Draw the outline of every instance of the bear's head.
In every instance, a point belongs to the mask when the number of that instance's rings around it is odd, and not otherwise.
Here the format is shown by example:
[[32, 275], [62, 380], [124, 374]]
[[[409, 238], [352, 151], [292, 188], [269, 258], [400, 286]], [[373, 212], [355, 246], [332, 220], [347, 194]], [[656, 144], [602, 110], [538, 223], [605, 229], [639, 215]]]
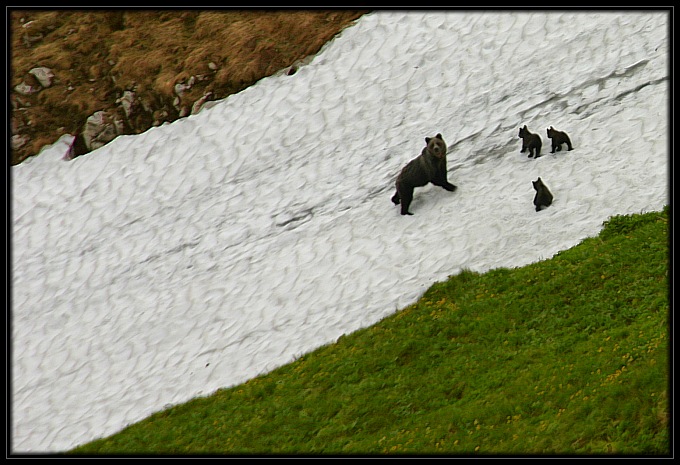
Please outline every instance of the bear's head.
[[521, 138], [523, 138], [526, 134], [527, 136], [528, 130], [527, 125], [523, 125], [525, 126], [521, 128], [520, 127], [518, 137]]
[[534, 188], [537, 192], [542, 184], [542, 181], [540, 177], [537, 177], [539, 178], [535, 181], [532, 181], [533, 188]]
[[549, 138], [553, 138], [554, 134], [555, 136], [555, 131], [553, 127], [552, 126], [549, 128], [547, 128], [547, 135]]
[[431, 153], [436, 157], [440, 159], [445, 158], [447, 153], [447, 146], [439, 132], [435, 137], [431, 138], [427, 137], [425, 139], [427, 146], [427, 150]]

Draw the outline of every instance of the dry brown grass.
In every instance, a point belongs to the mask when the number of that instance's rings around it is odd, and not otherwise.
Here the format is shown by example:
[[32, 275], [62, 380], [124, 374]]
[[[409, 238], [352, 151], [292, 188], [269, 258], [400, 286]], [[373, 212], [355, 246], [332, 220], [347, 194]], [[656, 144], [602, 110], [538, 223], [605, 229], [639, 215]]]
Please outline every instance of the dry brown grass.
[[[176, 119], [207, 92], [212, 92], [211, 100], [224, 98], [310, 55], [317, 53], [324, 44], [366, 12], [354, 10], [233, 10], [97, 11], [75, 10], [48, 11], [44, 10], [11, 10], [9, 14], [11, 58], [10, 75], [11, 123], [12, 133], [28, 136], [27, 144], [10, 153], [11, 163], [16, 164], [37, 153], [43, 147], [54, 142], [65, 133], [74, 134], [89, 116], [99, 110], [115, 110], [117, 100], [125, 90], [135, 90], [138, 98], [148, 110], [130, 122], [130, 133], [144, 132], [153, 125]], [[54, 85], [36, 94], [24, 96], [13, 91], [31, 69], [40, 66], [51, 68], [55, 74]], [[178, 109], [174, 104], [174, 85], [188, 80], [192, 75], [197, 82], [182, 97]], [[218, 66], [216, 70], [207, 67], [211, 62]]]

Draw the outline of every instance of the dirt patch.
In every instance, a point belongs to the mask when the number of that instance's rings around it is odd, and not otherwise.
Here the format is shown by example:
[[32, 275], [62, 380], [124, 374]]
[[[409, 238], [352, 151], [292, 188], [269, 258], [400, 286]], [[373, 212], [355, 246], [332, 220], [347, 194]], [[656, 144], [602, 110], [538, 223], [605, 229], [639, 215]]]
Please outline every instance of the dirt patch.
[[[66, 134], [75, 134], [82, 129], [88, 117], [99, 111], [120, 116], [121, 133], [134, 134], [187, 115], [201, 102], [222, 99], [251, 85], [260, 79], [292, 66], [304, 58], [317, 53], [323, 45], [368, 11], [352, 10], [229, 10], [207, 11], [162, 10], [156, 11], [10, 10], [10, 85], [12, 149], [9, 162], [16, 165]], [[130, 92], [134, 93], [134, 107], [125, 111], [123, 104]], [[52, 73], [46, 84], [45, 69]]]

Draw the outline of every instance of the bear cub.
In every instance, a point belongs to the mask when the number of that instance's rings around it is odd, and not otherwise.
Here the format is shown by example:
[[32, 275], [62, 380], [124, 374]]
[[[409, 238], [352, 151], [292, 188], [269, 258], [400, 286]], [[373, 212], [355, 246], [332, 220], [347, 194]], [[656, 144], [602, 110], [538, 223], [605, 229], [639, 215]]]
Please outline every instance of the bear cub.
[[528, 157], [532, 158], [530, 157], [539, 158], [542, 145], [542, 141], [539, 135], [532, 133], [528, 130], [527, 125], [524, 125], [524, 127], [520, 128], [518, 137], [523, 140], [522, 147], [520, 153], [525, 153], [528, 149], [529, 153]]
[[396, 205], [401, 204], [401, 215], [413, 215], [408, 211], [413, 198], [414, 188], [425, 186], [428, 182], [452, 192], [458, 187], [448, 182], [447, 177], [447, 146], [439, 132], [434, 138], [425, 137], [426, 146], [418, 157], [410, 161], [401, 171], [396, 180], [396, 191], [391, 200]]
[[536, 211], [538, 212], [541, 210], [550, 206], [553, 200], [553, 195], [549, 190], [540, 177], [536, 181], [532, 181], [533, 187], [536, 191], [536, 193], [533, 202], [535, 206]]
[[552, 148], [551, 153], [555, 153], [555, 151], [561, 151], [562, 145], [566, 143], [569, 151], [573, 150], [572, 144], [568, 135], [564, 132], [556, 130], [551, 126], [550, 128], [547, 128], [547, 135], [552, 141]]

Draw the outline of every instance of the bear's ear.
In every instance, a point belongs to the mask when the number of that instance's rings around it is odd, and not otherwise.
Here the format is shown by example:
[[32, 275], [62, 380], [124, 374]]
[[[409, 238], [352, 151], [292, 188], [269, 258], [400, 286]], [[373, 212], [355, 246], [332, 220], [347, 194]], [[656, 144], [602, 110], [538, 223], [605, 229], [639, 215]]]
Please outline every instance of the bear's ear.
[[538, 183], [541, 183], [542, 182], [540, 177], [539, 176], [536, 182]]
[[524, 125], [522, 129], [526, 130], [527, 129], [527, 125]]
[[426, 144], [430, 144], [429, 143], [431, 139], [432, 138], [426, 137], [425, 140]]
[[442, 139], [443, 141], [443, 138], [441, 134], [442, 133], [438, 133], [435, 137], [439, 139]]

